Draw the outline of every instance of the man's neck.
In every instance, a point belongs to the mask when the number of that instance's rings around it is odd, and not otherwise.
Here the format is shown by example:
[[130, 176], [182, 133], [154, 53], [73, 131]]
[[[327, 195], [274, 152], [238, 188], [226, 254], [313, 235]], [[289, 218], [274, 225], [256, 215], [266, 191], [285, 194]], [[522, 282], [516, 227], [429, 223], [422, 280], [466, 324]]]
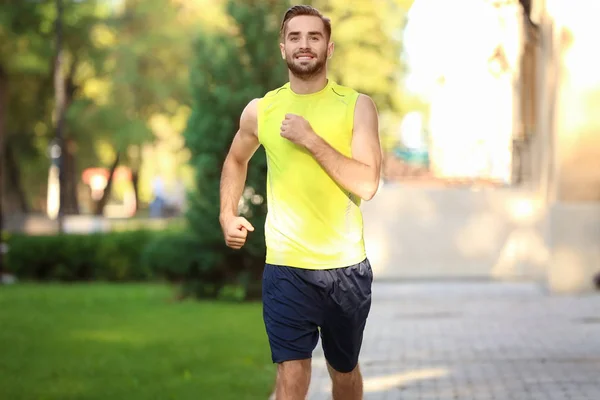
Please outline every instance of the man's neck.
[[324, 88], [327, 85], [328, 81], [326, 74], [320, 74], [309, 79], [305, 80], [299, 78], [290, 73], [289, 75], [290, 87], [293, 92], [299, 94], [309, 94], [318, 92]]

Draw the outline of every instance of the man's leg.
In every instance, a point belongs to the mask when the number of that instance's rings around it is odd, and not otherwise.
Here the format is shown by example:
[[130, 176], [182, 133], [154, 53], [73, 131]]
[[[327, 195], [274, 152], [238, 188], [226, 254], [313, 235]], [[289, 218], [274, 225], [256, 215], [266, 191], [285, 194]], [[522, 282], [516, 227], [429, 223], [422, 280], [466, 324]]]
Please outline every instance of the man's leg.
[[332, 381], [332, 390], [333, 400], [363, 400], [363, 379], [361, 374], [359, 365], [357, 364], [355, 368], [350, 372], [346, 373], [338, 372], [327, 362], [328, 371]]
[[373, 277], [371, 268], [368, 259], [356, 265], [331, 271], [336, 275], [334, 289], [329, 296], [325, 322], [321, 329], [322, 344], [332, 382], [332, 392], [334, 400], [363, 400], [363, 385], [362, 376], [358, 362], [365, 327], [371, 304], [371, 289]]
[[308, 393], [311, 375], [311, 359], [306, 359], [302, 360], [296, 360], [286, 361], [278, 364], [276, 390], [275, 400], [305, 400]]
[[276, 400], [305, 400], [308, 391], [311, 374], [311, 363], [312, 353], [318, 342], [318, 326], [321, 322], [322, 306], [318, 292], [318, 288], [313, 287], [305, 277], [312, 271], [305, 271], [294, 268], [266, 264], [263, 276], [263, 316], [271, 350], [272, 361], [278, 365], [276, 387]]

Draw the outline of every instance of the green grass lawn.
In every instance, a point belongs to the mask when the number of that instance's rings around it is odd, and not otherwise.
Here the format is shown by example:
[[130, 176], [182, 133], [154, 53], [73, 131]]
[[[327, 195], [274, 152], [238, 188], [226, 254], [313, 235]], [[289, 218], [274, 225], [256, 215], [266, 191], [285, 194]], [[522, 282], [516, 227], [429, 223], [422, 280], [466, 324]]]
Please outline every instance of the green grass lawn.
[[173, 292], [169, 287], [158, 285], [121, 285], [101, 284], [51, 285], [22, 284], [0, 287], [0, 400], [72, 399], [85, 400], [188, 399], [217, 400], [267, 399], [274, 382], [275, 368], [272, 364], [262, 318], [261, 303], [247, 304], [185, 301], [172, 303]]

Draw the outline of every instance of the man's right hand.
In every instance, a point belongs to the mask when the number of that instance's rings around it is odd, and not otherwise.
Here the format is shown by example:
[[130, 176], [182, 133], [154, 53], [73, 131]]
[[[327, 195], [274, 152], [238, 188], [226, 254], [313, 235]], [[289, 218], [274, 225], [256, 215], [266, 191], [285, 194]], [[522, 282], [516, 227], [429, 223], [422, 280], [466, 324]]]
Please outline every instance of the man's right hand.
[[254, 228], [249, 221], [242, 217], [234, 216], [221, 221], [221, 225], [223, 230], [225, 241], [228, 247], [235, 249], [240, 249], [245, 244], [248, 232], [254, 231]]

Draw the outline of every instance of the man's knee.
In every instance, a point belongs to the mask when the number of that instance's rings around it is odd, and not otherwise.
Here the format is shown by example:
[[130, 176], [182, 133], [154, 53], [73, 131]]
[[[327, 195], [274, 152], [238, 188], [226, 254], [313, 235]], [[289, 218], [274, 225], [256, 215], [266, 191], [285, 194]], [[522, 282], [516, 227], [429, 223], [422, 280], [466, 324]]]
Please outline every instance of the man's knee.
[[335, 369], [328, 363], [328, 367], [332, 382], [332, 394], [334, 400], [362, 400], [363, 396], [363, 385], [361, 372], [358, 363], [350, 372], [342, 372]]
[[295, 360], [285, 361], [278, 364], [277, 378], [276, 399], [279, 400], [296, 400], [305, 399], [309, 388], [311, 372], [311, 359], [305, 359], [301, 360]]

